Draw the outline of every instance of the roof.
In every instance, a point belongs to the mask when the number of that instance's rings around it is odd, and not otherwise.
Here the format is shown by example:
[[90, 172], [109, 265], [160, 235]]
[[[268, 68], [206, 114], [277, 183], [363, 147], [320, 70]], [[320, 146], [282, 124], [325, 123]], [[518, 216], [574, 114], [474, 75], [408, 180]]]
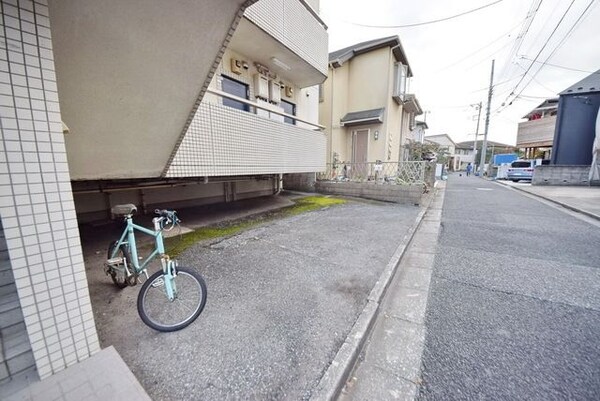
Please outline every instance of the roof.
[[377, 109], [366, 110], [347, 113], [340, 121], [342, 125], [346, 126], [351, 125], [373, 123], [383, 123], [383, 115], [386, 108], [379, 108]]
[[600, 70], [599, 70], [568, 88], [559, 93], [560, 96], [567, 95], [576, 94], [589, 93], [600, 92]]
[[448, 140], [452, 145], [456, 146], [456, 143], [452, 140], [450, 136], [446, 134], [440, 134], [436, 135], [427, 136], [423, 139], [430, 141], [431, 142], [433, 142], [443, 145], [445, 145], [435, 140], [444, 138]]
[[347, 61], [358, 55], [382, 48], [387, 47], [391, 47], [396, 60], [408, 66], [408, 76], [411, 77], [413, 76], [406, 54], [401, 44], [399, 37], [396, 35], [388, 37], [376, 39], [355, 44], [351, 46], [329, 53], [329, 61], [333, 67], [338, 67]]
[[[512, 145], [505, 144], [489, 140], [487, 142], [487, 147], [504, 148], [516, 148], [516, 146]], [[472, 140], [470, 141], [466, 141], [460, 142], [456, 144], [456, 147], [462, 149], [472, 149], [474, 141]], [[481, 147], [481, 140], [478, 140], [478, 148]]]
[[529, 112], [523, 117], [521, 118], [528, 118], [532, 115], [537, 113], [538, 112], [548, 110], [558, 109], [558, 104], [559, 98], [551, 98], [547, 99], [535, 108]]

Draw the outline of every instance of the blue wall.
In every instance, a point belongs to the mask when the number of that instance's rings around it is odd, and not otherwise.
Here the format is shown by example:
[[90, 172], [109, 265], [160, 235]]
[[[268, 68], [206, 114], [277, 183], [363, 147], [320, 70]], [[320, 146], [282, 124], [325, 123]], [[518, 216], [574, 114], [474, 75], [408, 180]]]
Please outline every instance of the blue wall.
[[592, 147], [595, 136], [595, 129], [596, 119], [600, 105], [600, 92], [566, 95], [561, 95], [559, 99], [558, 112], [552, 154], [551, 164], [562, 165], [591, 165], [592, 157]]

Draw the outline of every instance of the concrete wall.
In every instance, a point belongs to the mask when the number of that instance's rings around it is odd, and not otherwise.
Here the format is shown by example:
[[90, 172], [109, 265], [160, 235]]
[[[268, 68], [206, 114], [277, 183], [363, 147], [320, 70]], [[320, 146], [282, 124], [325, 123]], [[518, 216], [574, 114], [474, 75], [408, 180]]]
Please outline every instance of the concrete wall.
[[231, 27], [244, 0], [208, 1], [179, 1], [176, 6], [166, 4], [160, 0], [56, 0], [50, 1], [56, 74], [63, 120], [71, 130], [66, 139], [71, 176], [74, 180], [95, 179], [158, 177], [163, 171], [204, 86], [222, 47], [231, 33]]
[[420, 204], [423, 193], [423, 184], [407, 185], [387, 185], [372, 183], [338, 182], [332, 182], [318, 181], [315, 185], [315, 191], [322, 193], [358, 197], [395, 203], [404, 204], [416, 205]]
[[[541, 165], [535, 167], [534, 173], [532, 181], [532, 185], [546, 185], [569, 186], [585, 186], [589, 185], [589, 179], [590, 166], [570, 166], [548, 165]], [[600, 182], [593, 182], [592, 185], [600, 185]]]
[[309, 173], [305, 174], [283, 174], [283, 188], [286, 190], [293, 190], [311, 192], [315, 191], [316, 175], [315, 173]]

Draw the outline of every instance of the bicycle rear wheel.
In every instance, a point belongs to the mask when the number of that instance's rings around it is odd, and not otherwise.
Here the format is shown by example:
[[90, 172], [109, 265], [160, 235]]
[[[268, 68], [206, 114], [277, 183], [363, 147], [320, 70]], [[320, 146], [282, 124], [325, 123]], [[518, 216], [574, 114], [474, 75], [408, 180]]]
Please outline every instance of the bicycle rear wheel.
[[[114, 284], [120, 289], [122, 289], [128, 286], [127, 275], [125, 269], [125, 265], [122, 263], [117, 266], [113, 267], [108, 271]], [[132, 258], [127, 245], [122, 244], [119, 249], [116, 255], [117, 257], [121, 257], [130, 269], [133, 269]], [[113, 241], [109, 246], [107, 254], [107, 258], [110, 259], [112, 258], [113, 252], [117, 245], [119, 241]]]
[[205, 306], [207, 295], [206, 285], [201, 275], [192, 269], [184, 268], [178, 268], [175, 283], [177, 291], [176, 298], [172, 301], [168, 300], [162, 270], [153, 274], [144, 283], [139, 293], [137, 302], [138, 312], [143, 322], [150, 327], [158, 331], [169, 332], [182, 329], [192, 323], [200, 314]]

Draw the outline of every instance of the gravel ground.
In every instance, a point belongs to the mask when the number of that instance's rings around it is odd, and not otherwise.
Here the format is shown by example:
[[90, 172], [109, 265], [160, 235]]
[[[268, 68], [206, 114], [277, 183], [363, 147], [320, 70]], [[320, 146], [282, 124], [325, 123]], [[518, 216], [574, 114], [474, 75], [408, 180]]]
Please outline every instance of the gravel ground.
[[208, 287], [207, 307], [197, 321], [182, 331], [164, 334], [149, 329], [139, 319], [134, 305], [139, 287], [117, 291], [102, 272], [103, 245], [85, 244], [89, 286], [102, 346], [114, 345], [151, 397], [156, 400], [277, 399], [307, 399], [335, 354], [364, 305], [368, 294], [418, 212], [417, 207], [369, 202], [351, 202], [345, 205], [278, 220], [225, 240], [193, 246], [179, 258], [181, 265], [197, 268], [205, 277]]

